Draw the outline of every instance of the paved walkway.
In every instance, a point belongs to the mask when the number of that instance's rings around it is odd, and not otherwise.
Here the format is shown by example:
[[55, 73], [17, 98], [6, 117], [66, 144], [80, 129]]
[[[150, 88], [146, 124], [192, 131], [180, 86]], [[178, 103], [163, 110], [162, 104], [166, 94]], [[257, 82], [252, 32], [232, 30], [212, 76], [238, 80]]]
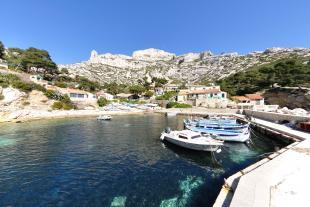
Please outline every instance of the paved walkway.
[[260, 119], [251, 117], [253, 118], [250, 120], [254, 123], [264, 126], [264, 127], [272, 129], [276, 131], [284, 133], [288, 135], [293, 136], [300, 139], [304, 140], [305, 139], [310, 139], [310, 134], [305, 132], [295, 130], [288, 127], [287, 126], [274, 123]]
[[249, 207], [284, 207], [309, 206], [310, 200], [309, 192], [310, 180], [308, 177], [310, 174], [310, 134], [291, 129], [285, 126], [258, 119], [253, 119], [252, 121], [265, 127], [270, 128], [276, 131], [292, 135], [302, 140], [301, 142], [296, 142], [260, 161], [235, 174], [228, 178], [226, 182], [232, 187], [233, 193], [223, 188], [214, 206]]

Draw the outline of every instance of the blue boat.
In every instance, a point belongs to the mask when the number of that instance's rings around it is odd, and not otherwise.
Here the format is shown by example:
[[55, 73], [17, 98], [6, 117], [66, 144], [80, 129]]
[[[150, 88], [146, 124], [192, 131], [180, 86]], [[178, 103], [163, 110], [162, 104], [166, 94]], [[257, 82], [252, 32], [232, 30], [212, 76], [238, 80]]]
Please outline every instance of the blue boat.
[[208, 129], [212, 129], [221, 130], [219, 129], [228, 130], [237, 130], [241, 132], [245, 130], [246, 129], [248, 129], [249, 125], [247, 124], [244, 125], [236, 123], [228, 122], [225, 123], [220, 121], [214, 122], [213, 120], [211, 121], [205, 119], [196, 121], [194, 119], [194, 121], [187, 119], [188, 120], [184, 120], [184, 124], [185, 128], [192, 127], [204, 128]]
[[250, 138], [250, 134], [248, 129], [247, 128], [242, 131], [238, 130], [232, 130], [216, 129], [212, 129], [196, 127], [187, 127], [187, 129], [189, 129], [193, 131], [207, 134], [216, 135], [211, 138], [222, 140], [225, 141], [241, 142], [245, 142]]

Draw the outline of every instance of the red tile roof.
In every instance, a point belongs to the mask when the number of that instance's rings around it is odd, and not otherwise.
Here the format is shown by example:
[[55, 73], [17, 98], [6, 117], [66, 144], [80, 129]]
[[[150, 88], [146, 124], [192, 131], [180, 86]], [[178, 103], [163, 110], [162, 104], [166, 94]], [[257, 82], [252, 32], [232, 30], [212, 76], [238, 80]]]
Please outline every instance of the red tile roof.
[[245, 98], [246, 97], [251, 100], [260, 100], [264, 99], [261, 95], [257, 94], [245, 94]]
[[232, 100], [241, 101], [248, 101], [249, 99], [247, 97], [243, 96], [232, 96], [231, 98]]
[[207, 94], [220, 92], [220, 90], [215, 88], [215, 89], [199, 90], [181, 90], [179, 93], [179, 95], [183, 95], [196, 94]]
[[88, 92], [82, 90], [70, 88], [66, 88], [65, 91], [69, 93], [75, 93], [84, 94], [88, 94]]

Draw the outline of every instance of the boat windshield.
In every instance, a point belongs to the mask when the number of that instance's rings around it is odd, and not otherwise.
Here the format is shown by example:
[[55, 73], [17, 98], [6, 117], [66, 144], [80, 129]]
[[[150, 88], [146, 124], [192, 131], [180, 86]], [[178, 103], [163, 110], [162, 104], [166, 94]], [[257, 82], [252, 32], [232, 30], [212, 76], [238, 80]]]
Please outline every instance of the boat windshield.
[[196, 136], [192, 136], [191, 139], [194, 139], [202, 137], [199, 135], [194, 135]]

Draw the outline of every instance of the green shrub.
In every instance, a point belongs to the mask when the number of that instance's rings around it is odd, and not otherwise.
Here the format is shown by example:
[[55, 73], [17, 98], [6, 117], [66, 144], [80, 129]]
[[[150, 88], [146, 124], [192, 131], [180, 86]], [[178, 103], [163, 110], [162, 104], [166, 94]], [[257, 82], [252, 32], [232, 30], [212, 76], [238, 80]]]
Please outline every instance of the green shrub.
[[166, 107], [167, 108], [191, 108], [193, 107], [189, 104], [174, 102], [169, 102]]
[[5, 98], [3, 94], [0, 94], [0, 100], [3, 100]]
[[68, 95], [60, 95], [59, 100], [64, 103], [68, 104], [72, 104], [71, 100]]
[[149, 98], [153, 96], [154, 94], [154, 92], [148, 90], [148, 91], [145, 92], [144, 96], [148, 97]]
[[61, 88], [66, 88], [67, 86], [67, 84], [61, 81], [57, 81], [56, 80], [55, 85]]
[[22, 103], [23, 106], [30, 105], [30, 102], [26, 101]]
[[177, 92], [171, 91], [167, 92], [166, 91], [163, 95], [159, 96], [156, 97], [156, 100], [169, 100], [173, 97], [177, 95]]
[[74, 109], [74, 105], [70, 103], [71, 104], [65, 103], [64, 104], [63, 102], [62, 107], [64, 110], [69, 110]]
[[32, 87], [31, 84], [26, 83], [19, 81], [14, 82], [12, 83], [12, 87], [20, 90], [24, 92], [28, 92], [32, 91]]
[[37, 84], [33, 83], [35, 84], [32, 84], [32, 89], [35, 90], [36, 90], [40, 91], [44, 93], [48, 90], [46, 88], [41, 85]]
[[101, 107], [106, 106], [109, 102], [106, 98], [102, 97], [100, 97], [97, 102], [100, 108]]
[[61, 95], [57, 92], [52, 90], [46, 90], [44, 94], [46, 94], [44, 95], [50, 99], [59, 100]]
[[63, 103], [59, 101], [57, 101], [53, 103], [52, 108], [54, 110], [58, 110], [63, 108]]

